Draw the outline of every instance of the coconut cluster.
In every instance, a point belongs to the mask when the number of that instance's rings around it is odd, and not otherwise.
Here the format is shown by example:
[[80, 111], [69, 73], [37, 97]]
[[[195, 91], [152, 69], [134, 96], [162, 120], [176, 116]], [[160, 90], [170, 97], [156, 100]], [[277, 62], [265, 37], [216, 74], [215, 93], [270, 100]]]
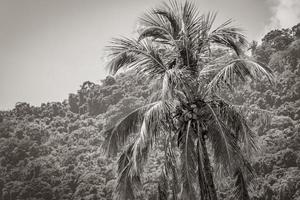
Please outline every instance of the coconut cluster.
[[203, 119], [205, 112], [205, 103], [202, 101], [197, 101], [192, 103], [186, 104], [182, 103], [181, 105], [177, 107], [176, 116], [177, 119], [179, 123], [179, 125], [183, 123], [188, 121], [193, 120]]

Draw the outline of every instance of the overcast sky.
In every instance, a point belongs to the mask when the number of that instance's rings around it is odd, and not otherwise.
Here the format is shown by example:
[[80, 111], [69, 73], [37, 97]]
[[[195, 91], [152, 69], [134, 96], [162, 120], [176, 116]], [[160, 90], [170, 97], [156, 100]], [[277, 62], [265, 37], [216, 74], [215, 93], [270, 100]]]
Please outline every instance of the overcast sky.
[[[104, 67], [105, 59], [103, 50], [111, 38], [122, 35], [131, 36], [136, 27], [137, 19], [145, 10], [160, 4], [161, 0], [0, 0], [0, 109], [11, 109], [18, 102], [26, 101], [33, 105], [39, 105], [43, 102], [60, 101], [67, 98], [69, 93], [76, 92], [84, 81], [89, 80], [97, 83], [106, 76], [107, 72]], [[230, 18], [235, 19], [235, 24], [244, 28], [249, 40], [258, 39], [269, 30], [273, 28], [289, 27], [300, 22], [300, 0], [197, 0], [195, 1], [201, 12], [218, 11], [218, 23]]]

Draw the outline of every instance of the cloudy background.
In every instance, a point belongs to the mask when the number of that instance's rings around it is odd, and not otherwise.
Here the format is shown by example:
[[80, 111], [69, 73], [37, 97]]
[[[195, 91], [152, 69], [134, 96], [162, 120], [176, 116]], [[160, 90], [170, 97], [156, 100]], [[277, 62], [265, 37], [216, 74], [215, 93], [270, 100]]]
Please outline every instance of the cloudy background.
[[[160, 4], [161, 0], [0, 0], [0, 109], [12, 109], [16, 102], [26, 101], [33, 105], [39, 105], [43, 102], [54, 101], [61, 101], [67, 98], [69, 93], [75, 92], [84, 81], [89, 80], [97, 83], [108, 74], [104, 67], [105, 59], [104, 48], [112, 37], [123, 35], [128, 36], [132, 35], [137, 25], [136, 19], [147, 9]], [[235, 19], [235, 24], [243, 28], [249, 40], [257, 40], [271, 29], [290, 27], [300, 22], [300, 0], [197, 0], [196, 2], [201, 12], [217, 11], [219, 24], [229, 18]]]

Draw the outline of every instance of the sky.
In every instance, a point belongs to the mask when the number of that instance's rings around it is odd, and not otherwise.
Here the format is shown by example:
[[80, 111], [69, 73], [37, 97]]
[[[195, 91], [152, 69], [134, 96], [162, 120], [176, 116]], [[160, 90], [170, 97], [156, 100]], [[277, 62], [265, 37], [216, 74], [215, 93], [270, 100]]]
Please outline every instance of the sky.
[[[82, 83], [87, 80], [97, 83], [108, 75], [105, 65], [107, 59], [104, 51], [105, 47], [113, 37], [124, 36], [132, 36], [137, 27], [137, 20], [146, 10], [161, 4], [162, 0], [0, 0], [0, 110], [12, 109], [17, 102], [26, 102], [38, 106], [44, 102], [61, 101], [68, 98], [68, 93], [76, 93]], [[271, 29], [290, 27], [300, 22], [300, 1], [295, 0], [194, 0], [200, 12], [217, 11], [218, 15], [216, 23], [220, 23], [230, 18], [235, 20], [234, 24], [244, 29], [248, 40], [258, 40]]]

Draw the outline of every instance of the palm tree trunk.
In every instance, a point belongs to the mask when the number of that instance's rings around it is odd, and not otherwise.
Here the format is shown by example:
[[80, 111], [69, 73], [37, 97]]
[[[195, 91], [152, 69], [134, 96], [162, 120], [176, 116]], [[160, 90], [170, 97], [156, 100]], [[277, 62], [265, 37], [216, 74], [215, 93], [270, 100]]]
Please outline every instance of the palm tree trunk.
[[214, 183], [211, 166], [210, 163], [209, 157], [206, 146], [204, 135], [205, 135], [205, 131], [203, 131], [201, 136], [199, 137], [201, 145], [203, 156], [203, 167], [206, 180], [208, 185], [209, 193], [209, 200], [218, 200], [217, 195]]
[[178, 181], [177, 179], [175, 167], [172, 166], [173, 183], [172, 188], [173, 200], [177, 200], [178, 188], [177, 190], [178, 185]]
[[203, 162], [202, 164], [203, 156], [200, 154], [202, 154], [200, 141], [198, 139], [197, 146], [197, 151], [198, 159], [197, 157], [198, 167], [198, 178], [200, 193], [200, 200], [204, 200], [208, 199], [208, 194], [209, 194], [205, 177], [203, 171]]

